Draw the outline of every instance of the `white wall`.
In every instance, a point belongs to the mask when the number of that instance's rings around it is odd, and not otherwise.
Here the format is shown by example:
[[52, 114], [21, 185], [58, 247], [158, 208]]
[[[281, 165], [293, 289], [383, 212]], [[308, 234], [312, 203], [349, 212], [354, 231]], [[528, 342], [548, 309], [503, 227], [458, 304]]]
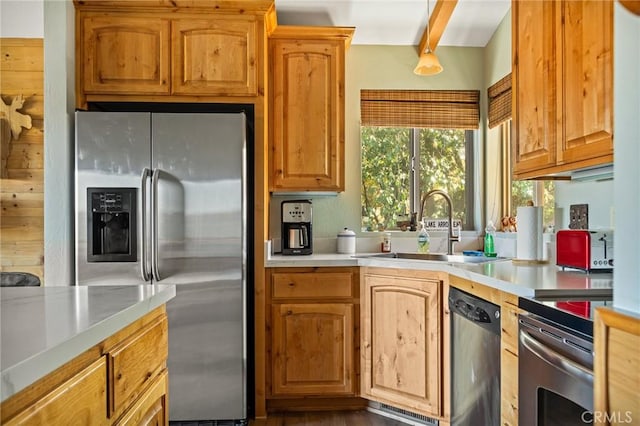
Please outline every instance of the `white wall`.
[[640, 313], [640, 139], [640, 42], [640, 17], [634, 16], [616, 2], [615, 6], [614, 61], [614, 106], [615, 110], [614, 133], [615, 182], [613, 187], [614, 193], [616, 234], [614, 240], [615, 271], [614, 276], [614, 307]]
[[562, 218], [561, 223], [555, 223], [556, 229], [564, 229], [568, 228], [570, 217], [570, 206], [574, 204], [588, 204], [588, 220], [590, 229], [611, 229], [615, 227], [613, 220], [614, 203], [613, 180], [599, 182], [596, 181], [586, 182], [556, 181], [555, 201], [556, 209], [560, 209], [555, 218]]
[[44, 113], [45, 117], [44, 140], [44, 212], [44, 286], [69, 285], [73, 283], [73, 182], [73, 123], [74, 99], [74, 9], [71, 0], [0, 0], [0, 36], [14, 38], [44, 38]]
[[5, 38], [44, 38], [44, 7], [43, 0], [0, 0], [0, 37]]
[[45, 18], [44, 22], [45, 84], [45, 153], [44, 158], [45, 180], [45, 198], [44, 245], [45, 271], [44, 282], [46, 286], [59, 286], [72, 285], [74, 281], [74, 228], [73, 181], [74, 167], [73, 152], [74, 142], [75, 76], [74, 67], [75, 43], [74, 8], [71, 1], [45, 0], [44, 5]]

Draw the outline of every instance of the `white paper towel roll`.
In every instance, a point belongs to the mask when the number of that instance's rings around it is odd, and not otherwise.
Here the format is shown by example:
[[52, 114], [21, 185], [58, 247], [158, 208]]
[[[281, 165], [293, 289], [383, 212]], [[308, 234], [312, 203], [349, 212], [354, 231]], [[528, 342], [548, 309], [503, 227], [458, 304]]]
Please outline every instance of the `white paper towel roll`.
[[517, 246], [516, 251], [518, 260], [543, 260], [543, 250], [544, 246], [542, 240], [543, 236], [542, 207], [536, 207], [525, 206], [517, 208]]

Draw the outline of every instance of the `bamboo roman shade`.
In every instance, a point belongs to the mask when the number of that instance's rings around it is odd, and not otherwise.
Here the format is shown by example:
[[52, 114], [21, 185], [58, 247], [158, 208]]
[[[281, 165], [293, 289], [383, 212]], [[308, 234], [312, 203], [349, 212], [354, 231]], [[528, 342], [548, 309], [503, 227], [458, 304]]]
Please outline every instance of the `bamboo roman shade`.
[[361, 90], [361, 126], [414, 127], [442, 129], [462, 129], [467, 130], [479, 128], [479, 91], [471, 90]]
[[511, 73], [506, 76], [488, 88], [488, 127], [493, 128], [510, 119], [512, 114], [511, 103], [512, 105]]

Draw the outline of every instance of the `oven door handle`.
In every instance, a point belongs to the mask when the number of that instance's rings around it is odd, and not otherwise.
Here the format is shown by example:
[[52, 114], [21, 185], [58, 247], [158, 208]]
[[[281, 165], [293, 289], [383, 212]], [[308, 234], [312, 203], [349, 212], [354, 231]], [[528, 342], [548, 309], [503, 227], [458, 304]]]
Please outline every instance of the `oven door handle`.
[[593, 374], [590, 370], [579, 364], [563, 356], [557, 352], [541, 343], [532, 336], [525, 330], [520, 330], [520, 341], [524, 347], [540, 358], [568, 374], [581, 380], [588, 384], [593, 384]]

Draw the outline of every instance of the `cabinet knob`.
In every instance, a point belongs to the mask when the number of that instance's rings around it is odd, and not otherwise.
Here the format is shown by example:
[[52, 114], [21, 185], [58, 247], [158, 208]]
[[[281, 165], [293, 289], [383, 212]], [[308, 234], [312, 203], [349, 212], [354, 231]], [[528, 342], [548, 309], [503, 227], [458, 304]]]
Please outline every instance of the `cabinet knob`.
[[294, 313], [290, 310], [289, 309], [286, 313], [286, 315], [291, 315]]
[[291, 287], [294, 287], [295, 285], [295, 283], [294, 282], [290, 282], [288, 285]]

